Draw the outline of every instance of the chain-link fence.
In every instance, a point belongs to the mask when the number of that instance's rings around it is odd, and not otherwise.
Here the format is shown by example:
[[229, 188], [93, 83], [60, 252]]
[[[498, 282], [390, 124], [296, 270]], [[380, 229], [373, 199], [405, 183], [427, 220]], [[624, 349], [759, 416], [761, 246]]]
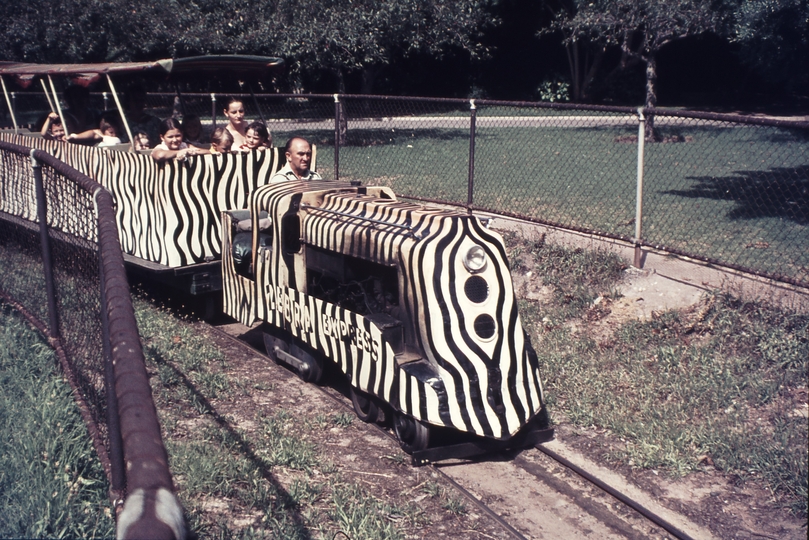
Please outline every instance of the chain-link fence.
[[[809, 286], [809, 130], [806, 123], [669, 110], [645, 111], [631, 108], [521, 102], [344, 95], [243, 94], [233, 95], [243, 101], [248, 119], [265, 121], [279, 147], [292, 135], [303, 136], [318, 144], [317, 168], [324, 177], [387, 184], [403, 196], [485, 210], [569, 229], [614, 238], [805, 287]], [[146, 112], [159, 117], [196, 115], [202, 120], [204, 141], [215, 125], [224, 125], [228, 94], [149, 94]], [[93, 104], [102, 105], [104, 94], [92, 94]]]
[[802, 286], [809, 287], [809, 124], [679, 111], [525, 103], [341, 96], [344, 129], [335, 131], [340, 179], [388, 184], [400, 195], [461, 205], [598, 235], [615, 238]]
[[[66, 376], [74, 390], [97, 453], [111, 484], [111, 498], [116, 505], [127, 495], [164, 490], [174, 492], [141, 349], [119, 243], [111, 195], [98, 184], [42, 151], [0, 142], [0, 258], [3, 270], [0, 274], [0, 297], [23, 313], [47, 338], [56, 351]], [[159, 537], [165, 527], [152, 511], [136, 517], [140, 532], [153, 529]]]

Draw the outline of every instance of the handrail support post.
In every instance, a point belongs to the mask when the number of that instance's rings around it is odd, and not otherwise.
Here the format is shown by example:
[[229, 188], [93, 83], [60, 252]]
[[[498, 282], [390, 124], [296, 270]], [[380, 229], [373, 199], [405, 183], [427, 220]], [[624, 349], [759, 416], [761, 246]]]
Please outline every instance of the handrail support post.
[[36, 149], [32, 149], [30, 153], [31, 165], [35, 183], [37, 210], [37, 216], [39, 223], [41, 250], [43, 261], [43, 270], [45, 281], [49, 320], [49, 337], [54, 340], [60, 340], [60, 332], [53, 267], [52, 255], [47, 220], [47, 199], [44, 187], [41, 164], [35, 156]]

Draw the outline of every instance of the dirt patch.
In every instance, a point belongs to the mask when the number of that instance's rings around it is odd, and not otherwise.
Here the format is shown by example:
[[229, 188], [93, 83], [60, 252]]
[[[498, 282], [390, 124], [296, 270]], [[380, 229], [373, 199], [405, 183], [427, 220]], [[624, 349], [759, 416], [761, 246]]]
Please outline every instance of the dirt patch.
[[[285, 467], [274, 467], [266, 472], [265, 478], [287, 494], [305, 485], [318, 484], [322, 490], [307, 497], [299, 518], [313, 538], [332, 538], [336, 531], [334, 523], [314, 517], [329, 506], [330, 490], [361, 488], [362, 494], [384, 502], [383, 507], [375, 508], [408, 539], [460, 537], [474, 539], [504, 538], [503, 529], [489, 516], [472, 506], [444, 479], [429, 467], [411, 467], [409, 458], [392, 438], [372, 426], [364, 424], [315, 386], [304, 383], [288, 370], [274, 364], [267, 358], [199, 324], [198, 331], [205, 334], [227, 357], [225, 371], [229, 379], [243, 390], [224, 400], [211, 400], [211, 405], [219, 424], [245, 444], [240, 451], [248, 456], [262, 435], [260, 427], [262, 419], [275, 416], [281, 411], [290, 412], [292, 421], [305, 420], [320, 425], [306, 431], [305, 438], [317, 447], [319, 465], [308, 472]], [[202, 503], [202, 510], [215, 520], [226, 520], [232, 529], [264, 528], [260, 512], [248, 511], [224, 498], [211, 496]], [[237, 324], [219, 326], [224, 331], [254, 346], [261, 346], [261, 333]], [[346, 391], [337, 385], [326, 389], [331, 393]], [[333, 521], [339, 523], [340, 516], [330, 516]]]
[[807, 522], [796, 517], [780, 505], [763, 483], [751, 480], [740, 483], [736, 477], [719, 472], [706, 461], [700, 471], [682, 478], [671, 478], [661, 471], [636, 469], [611, 461], [607, 457], [612, 450], [621, 447], [622, 442], [605, 430], [583, 429], [565, 423], [556, 427], [557, 438], [569, 451], [577, 453], [593, 464], [611, 469], [618, 477], [610, 483], [620, 491], [631, 493], [632, 488], [639, 488], [648, 498], [708, 529], [718, 538], [765, 538], [789, 540], [805, 540], [807, 533]]
[[[636, 469], [609, 459], [625, 447], [624, 442], [606, 430], [576, 427], [568, 423], [557, 414], [554, 419], [557, 423], [555, 444], [576, 455], [585, 463], [585, 469], [602, 467], [615, 473], [610, 484], [621, 492], [631, 493], [640, 488], [639, 498], [663, 506], [662, 512], [671, 511], [720, 538], [776, 538], [793, 539], [806, 538], [808, 522], [795, 516], [780, 503], [763, 481], [748, 476], [743, 483], [738, 477], [719, 472], [707, 454], [701, 462], [699, 471], [682, 478], [672, 478], [664, 471]], [[629, 268], [614, 294], [609, 297], [598, 297], [582, 316], [565, 324], [574, 333], [582, 333], [595, 340], [600, 347], [612, 347], [615, 330], [630, 320], [649, 320], [657, 317], [667, 310], [679, 310], [683, 318], [700, 325], [700, 312], [709, 308], [702, 300], [705, 290], [686, 282], [658, 275], [654, 271]], [[784, 415], [807, 418], [807, 393], [804, 387], [795, 390], [792, 394], [757, 411], [761, 423], [770, 424], [773, 416]], [[515, 288], [519, 297], [544, 304], [553, 302], [553, 291], [542, 284], [538, 276], [528, 272], [514, 275]], [[696, 538], [703, 538], [706, 534], [691, 534]], [[698, 340], [700, 336], [694, 335], [691, 340]]]

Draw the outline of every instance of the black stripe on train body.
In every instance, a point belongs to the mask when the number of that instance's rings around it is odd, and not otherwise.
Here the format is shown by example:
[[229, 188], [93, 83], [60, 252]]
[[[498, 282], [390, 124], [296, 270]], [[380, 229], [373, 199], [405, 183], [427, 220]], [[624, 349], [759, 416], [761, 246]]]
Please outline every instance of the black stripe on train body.
[[[330, 182], [288, 183], [263, 186], [251, 194], [250, 206], [253, 234], [252, 273], [242, 276], [226, 265], [223, 269], [229, 314], [249, 325], [258, 320], [335, 362], [355, 387], [424, 422], [495, 439], [509, 439], [542, 410], [543, 402], [538, 363], [522, 330], [502, 239], [471, 215], [399, 201], [388, 188], [352, 186]], [[255, 309], [244, 309], [239, 294], [254, 294]], [[259, 212], [267, 212], [273, 226], [260, 232]], [[481, 267], [471, 266], [463, 260], [472, 249]], [[247, 283], [253, 280], [256, 288], [251, 292]]]
[[[123, 253], [171, 268], [177, 268], [218, 259], [221, 254], [221, 210], [246, 207], [249, 193], [265, 183], [280, 166], [278, 149], [215, 156], [209, 155], [194, 157], [182, 162], [157, 163], [148, 155], [46, 140], [34, 136], [1, 132], [0, 140], [43, 150], [100, 183], [112, 193], [116, 202], [116, 217]], [[29, 210], [15, 209], [15, 215]]]

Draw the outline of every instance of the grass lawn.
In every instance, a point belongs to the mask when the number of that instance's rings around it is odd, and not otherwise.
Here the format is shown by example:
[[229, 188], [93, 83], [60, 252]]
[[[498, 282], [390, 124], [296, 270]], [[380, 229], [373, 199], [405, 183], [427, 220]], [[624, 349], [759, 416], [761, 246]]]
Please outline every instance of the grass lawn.
[[[781, 275], [809, 284], [809, 139], [803, 134], [776, 128], [703, 122], [679, 125], [661, 124], [658, 131], [668, 142], [645, 145], [643, 233], [644, 242], [776, 275]], [[511, 127], [483, 127], [476, 130], [474, 204], [495, 211], [501, 211], [618, 236], [634, 237], [635, 229], [637, 158], [636, 128], [621, 126], [578, 127], [574, 125], [547, 127], [521, 127], [516, 119]], [[467, 203], [469, 131], [462, 123], [454, 129], [416, 129], [392, 126], [386, 129], [349, 131], [349, 145], [340, 149], [340, 178], [392, 186], [398, 194], [439, 199], [460, 204]], [[326, 178], [333, 177], [333, 132], [314, 131], [303, 134], [318, 143], [318, 169]], [[278, 132], [279, 142], [291, 133]]]
[[0, 304], [0, 375], [3, 391], [0, 395], [0, 477], [0, 538], [109, 538], [114, 536], [114, 522], [111, 516], [107, 481], [69, 387], [58, 371], [55, 355], [48, 345], [10, 309]]

